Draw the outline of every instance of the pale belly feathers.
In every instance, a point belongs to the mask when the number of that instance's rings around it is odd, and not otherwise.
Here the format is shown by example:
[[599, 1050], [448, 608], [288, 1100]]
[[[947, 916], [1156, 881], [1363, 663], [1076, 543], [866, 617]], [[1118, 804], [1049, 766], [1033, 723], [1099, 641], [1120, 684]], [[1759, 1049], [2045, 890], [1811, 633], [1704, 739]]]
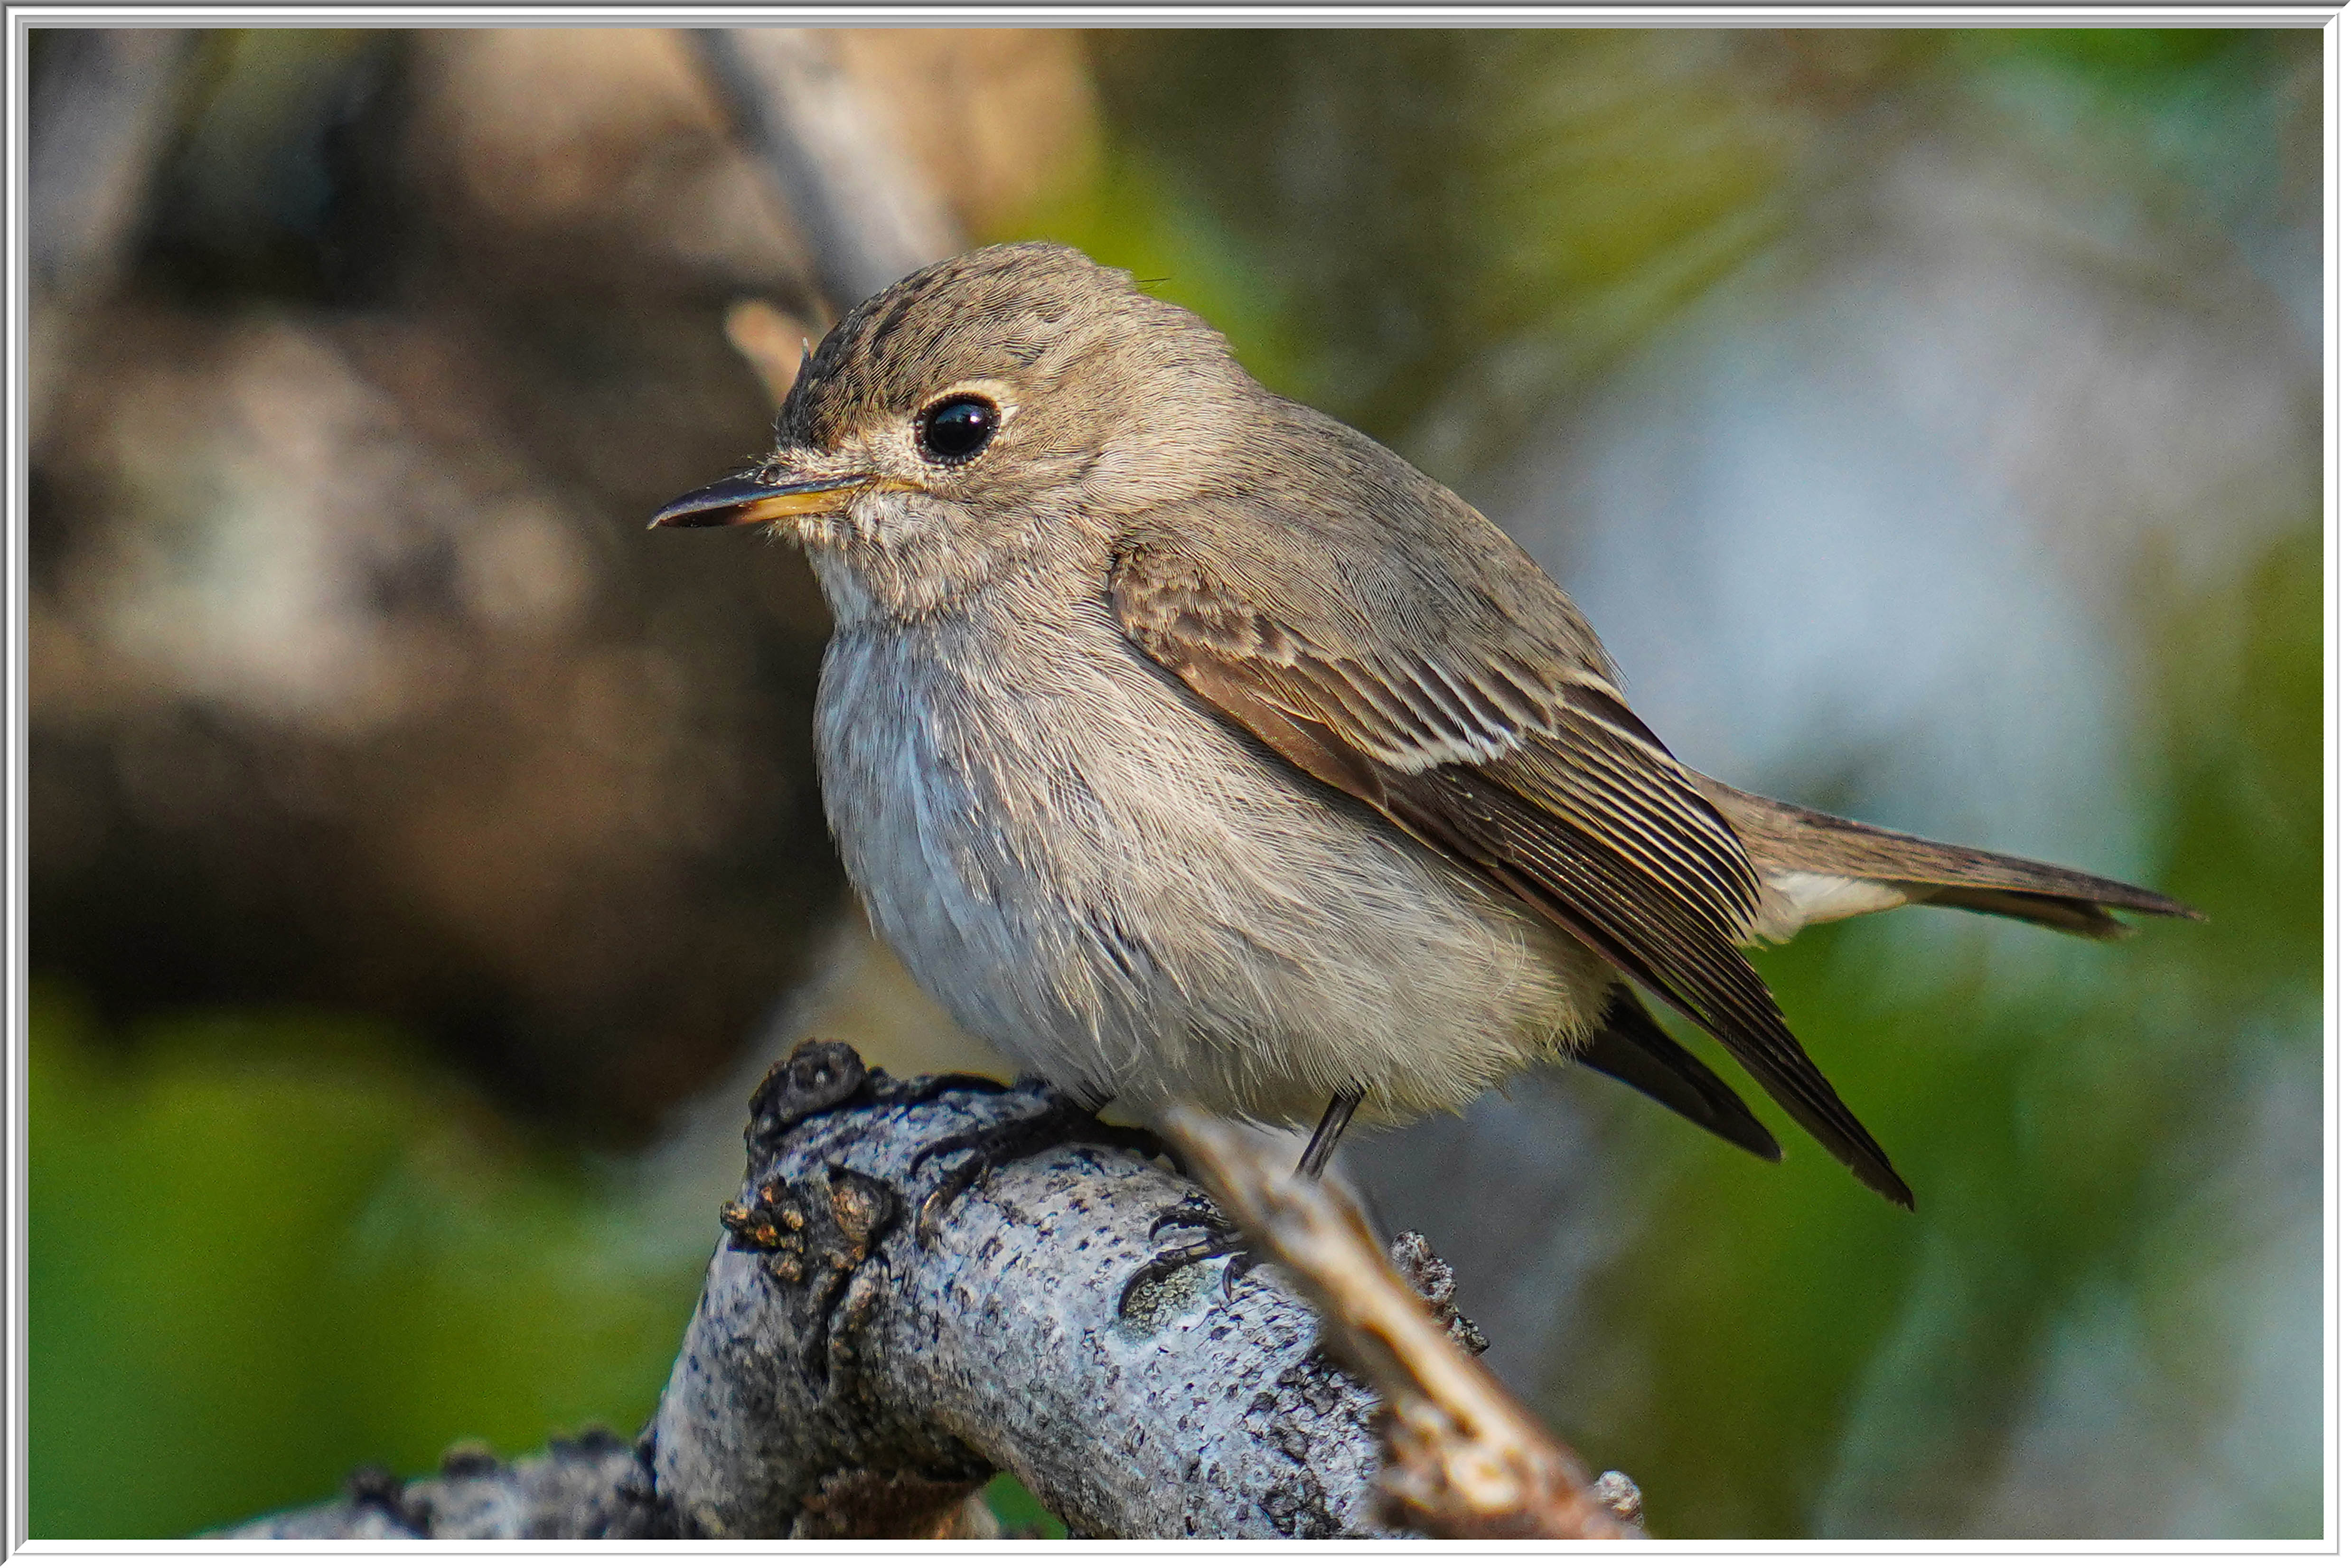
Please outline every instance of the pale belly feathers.
[[1187, 706], [1189, 694], [1133, 651], [1105, 616], [1055, 629], [985, 601], [915, 626], [847, 626], [837, 632], [824, 666], [817, 742], [828, 814], [847, 868], [877, 928], [957, 1023], [1076, 1097], [1145, 1110], [1175, 1100], [1274, 1123], [1312, 1122], [1335, 1090], [1362, 1088], [1366, 1117], [1383, 1121], [1458, 1105], [1533, 1061], [1552, 1058], [1598, 1019], [1613, 973], [1583, 946]]

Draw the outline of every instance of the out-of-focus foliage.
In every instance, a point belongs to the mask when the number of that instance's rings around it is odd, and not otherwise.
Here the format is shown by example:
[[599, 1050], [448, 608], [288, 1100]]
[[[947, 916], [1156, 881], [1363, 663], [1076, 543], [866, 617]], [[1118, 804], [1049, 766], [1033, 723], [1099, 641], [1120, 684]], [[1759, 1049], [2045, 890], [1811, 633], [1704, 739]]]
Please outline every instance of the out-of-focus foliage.
[[[1215, 318], [1269, 383], [1395, 440], [1451, 398], [1470, 400], [1457, 418], [1503, 419], [1460, 439], [1473, 456], [1493, 457], [1528, 413], [1535, 375], [1563, 383], [1748, 255], [1774, 229], [1792, 162], [1819, 128], [1745, 37], [1717, 34], [1699, 48], [1668, 33], [1561, 31], [1549, 34], [1256, 32], [1202, 36], [1171, 47], [1142, 33], [1106, 38], [1102, 53], [1113, 106], [1142, 178], [1114, 188], [1118, 204], [1145, 209], [1134, 227], [1071, 233], [1151, 275], [1168, 272], [1167, 295], [1210, 311], [1235, 293], [1250, 303]], [[1874, 71], [1881, 56], [1913, 51], [1902, 34], [1853, 46]], [[1221, 265], [1204, 231], [1221, 221], [1229, 236]], [[1289, 349], [1264, 361], [1249, 351], [1266, 339]], [[1473, 371], [1499, 349], [1509, 363]]]
[[[1497, 1343], [1490, 1360], [1594, 1460], [1634, 1475], [1664, 1534], [2312, 1535], [2320, 1528], [2320, 620], [2316, 33], [1705, 31], [1053, 34], [861, 36], [846, 55], [979, 237], [1063, 237], [1210, 317], [1265, 381], [1364, 426], [1491, 509], [1594, 607], [1648, 719], [1696, 765], [1757, 756], [1817, 805], [1950, 812], [1982, 780], [2010, 849], [2096, 858], [2211, 914], [2104, 948], [1935, 910], [1828, 927], [1759, 960], [1801, 1035], [1920, 1192], [1916, 1216], [1880, 1205], [1766, 1107], [1790, 1152], [1768, 1168], [1585, 1074], [1537, 1075], [1468, 1116], [1356, 1142], [1348, 1158], [1391, 1221], [1429, 1231]], [[814, 323], [797, 234], [659, 34], [222, 34], [205, 47], [128, 287], [34, 476], [34, 961], [51, 979], [32, 1024], [32, 1527], [38, 1535], [174, 1534], [325, 1494], [356, 1463], [419, 1470], [460, 1437], [520, 1450], [593, 1420], [630, 1432], [653, 1406], [724, 1192], [580, 1147], [646, 1137], [796, 973], [835, 886], [800, 736], [823, 619], [799, 563], [741, 540], [644, 540], [644, 510], [758, 445], [765, 409], [720, 322], [746, 295]], [[1787, 703], [1734, 724], [1678, 679], [1773, 656], [1727, 613], [1662, 637], [1618, 587], [1698, 583], [1793, 515], [1806, 562], [1769, 580], [1797, 629], [1845, 614], [1824, 474], [1864, 463], [1776, 445], [1872, 374], [1899, 387], [1942, 438], [1874, 537], [1943, 542], [2043, 616], [2013, 662], [1921, 600], [1903, 648], [1798, 666]], [[1731, 468], [1711, 531], [1607, 537], [1678, 436]], [[1886, 748], [1952, 754], [1951, 683], [1992, 687], [1990, 749], [2087, 757], [2071, 772], [1976, 770], [1906, 794]], [[287, 718], [360, 650], [391, 648], [411, 695], [338, 728]], [[1878, 357], [1799, 362], [1759, 323], [1839, 324]], [[2063, 375], [1995, 332], [2038, 311], [2071, 329]], [[852, 1034], [871, 1057], [914, 1049], [880, 987]], [[139, 598], [209, 558], [222, 597]], [[1052, 1527], [1005, 1479], [990, 1494], [1009, 1523]], [[1846, 692], [1931, 693], [1890, 717]], [[2095, 798], [2034, 797], [2045, 779], [2098, 781]]]
[[355, 1465], [372, 1459], [412, 1474], [429, 1469], [450, 1442], [475, 1437], [513, 1453], [596, 1423], [629, 1432], [648, 1415], [691, 1309], [707, 1247], [617, 1196], [598, 1173], [524, 1144], [463, 1086], [420, 1068], [415, 1044], [368, 1023], [290, 1013], [157, 1023], [131, 1042], [106, 1038], [69, 999], [42, 995], [31, 1016], [29, 1299], [31, 1530], [37, 1535], [147, 1537], [227, 1524], [297, 1498], [331, 1496]]

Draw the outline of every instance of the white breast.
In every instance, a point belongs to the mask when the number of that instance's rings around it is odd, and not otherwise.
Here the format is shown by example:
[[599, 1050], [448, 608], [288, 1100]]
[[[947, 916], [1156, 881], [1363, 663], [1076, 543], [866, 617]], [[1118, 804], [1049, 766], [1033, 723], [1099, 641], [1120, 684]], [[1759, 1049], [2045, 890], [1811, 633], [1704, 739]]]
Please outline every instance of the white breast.
[[848, 869], [880, 931], [960, 1024], [1075, 1094], [1148, 1106], [1176, 1099], [1276, 1121], [1311, 1121], [1336, 1089], [1362, 1087], [1367, 1115], [1389, 1119], [1458, 1104], [1590, 1027], [1612, 977], [1584, 948], [1239, 738], [1134, 652], [1102, 612], [1022, 605], [1008, 594], [921, 624], [871, 620], [835, 634], [819, 693], [818, 749], [828, 811]]

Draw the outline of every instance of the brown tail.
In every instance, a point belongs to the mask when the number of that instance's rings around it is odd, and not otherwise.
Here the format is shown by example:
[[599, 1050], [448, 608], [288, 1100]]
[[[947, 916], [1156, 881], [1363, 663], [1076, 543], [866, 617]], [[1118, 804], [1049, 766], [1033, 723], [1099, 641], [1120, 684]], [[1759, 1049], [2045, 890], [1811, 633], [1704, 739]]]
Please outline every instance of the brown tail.
[[1946, 905], [2017, 919], [2092, 938], [2112, 939], [2130, 931], [2109, 910], [2201, 920], [2201, 912], [2159, 893], [2126, 883], [2033, 861], [1931, 841], [1755, 795], [1695, 774], [1693, 781], [1726, 817], [1769, 882], [1777, 872], [1848, 879], [1884, 889], [1887, 896], [1879, 906], [1848, 898], [1820, 920], [1902, 901]]

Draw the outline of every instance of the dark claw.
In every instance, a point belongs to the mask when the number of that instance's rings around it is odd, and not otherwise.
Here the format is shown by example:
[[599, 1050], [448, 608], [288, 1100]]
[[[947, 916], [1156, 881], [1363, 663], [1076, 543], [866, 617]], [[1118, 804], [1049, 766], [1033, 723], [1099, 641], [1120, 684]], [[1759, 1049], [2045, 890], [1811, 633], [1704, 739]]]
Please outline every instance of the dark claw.
[[1244, 1245], [1226, 1256], [1221, 1277], [1221, 1289], [1223, 1299], [1230, 1302], [1240, 1280], [1262, 1261], [1254, 1251]]
[[1192, 1194], [1156, 1217], [1149, 1235], [1154, 1241], [1164, 1229], [1194, 1228], [1204, 1231], [1203, 1238], [1160, 1252], [1139, 1268], [1124, 1284], [1116, 1310], [1124, 1317], [1136, 1295], [1195, 1264], [1222, 1258], [1228, 1260], [1221, 1276], [1223, 1295], [1230, 1300], [1235, 1282], [1259, 1261], [1248, 1249], [1242, 1233], [1205, 1196]]
[[[917, 1237], [927, 1245], [935, 1238], [948, 1207], [968, 1191], [986, 1181], [997, 1169], [1065, 1143], [1091, 1144], [1127, 1151], [1147, 1160], [1172, 1155], [1160, 1137], [1147, 1128], [1103, 1124], [1085, 1107], [1038, 1079], [1025, 1077], [1013, 1085], [1014, 1091], [1043, 1092], [1046, 1102], [1042, 1109], [940, 1138], [919, 1148], [910, 1163], [910, 1174], [934, 1161], [960, 1153], [970, 1156], [944, 1173], [922, 1202], [917, 1218]], [[947, 1090], [965, 1089], [1002, 1094], [1008, 1091], [992, 1080], [964, 1075], [939, 1075], [875, 1088], [875, 1098], [886, 1103], [912, 1103], [929, 1100]], [[1206, 1211], [1206, 1227], [1223, 1225], [1223, 1217], [1212, 1207]]]
[[975, 1155], [950, 1172], [926, 1197], [919, 1211], [917, 1228], [919, 1240], [927, 1246], [936, 1238], [943, 1214], [950, 1204], [992, 1172], [994, 1166], [983, 1156]]
[[944, 1137], [922, 1147], [911, 1162], [910, 1172], [932, 1161], [962, 1152], [970, 1155], [947, 1173], [924, 1200], [918, 1216], [918, 1237], [927, 1245], [935, 1238], [946, 1209], [961, 1194], [982, 1183], [998, 1169], [1066, 1141], [1088, 1119], [1073, 1104], [1055, 1099], [1039, 1112]]
[[1230, 1223], [1212, 1200], [1200, 1194], [1190, 1194], [1180, 1203], [1162, 1211], [1156, 1215], [1147, 1234], [1147, 1239], [1155, 1242], [1168, 1230], [1182, 1228], [1199, 1229], [1213, 1233], [1232, 1230]]
[[1098, 1123], [1087, 1139], [1134, 1153], [1145, 1160], [1166, 1159], [1181, 1173], [1182, 1167], [1179, 1153], [1155, 1131], [1144, 1127]]
[[[1015, 1121], [997, 1124], [948, 1135], [926, 1144], [915, 1153], [910, 1163], [910, 1173], [930, 1162], [951, 1154], [982, 1149], [993, 1143], [1011, 1141], [1009, 1137], [999, 1137], [1012, 1130], [1025, 1131], [1041, 1117], [1027, 1117]], [[953, 1183], [961, 1170], [951, 1173], [944, 1180]]]

